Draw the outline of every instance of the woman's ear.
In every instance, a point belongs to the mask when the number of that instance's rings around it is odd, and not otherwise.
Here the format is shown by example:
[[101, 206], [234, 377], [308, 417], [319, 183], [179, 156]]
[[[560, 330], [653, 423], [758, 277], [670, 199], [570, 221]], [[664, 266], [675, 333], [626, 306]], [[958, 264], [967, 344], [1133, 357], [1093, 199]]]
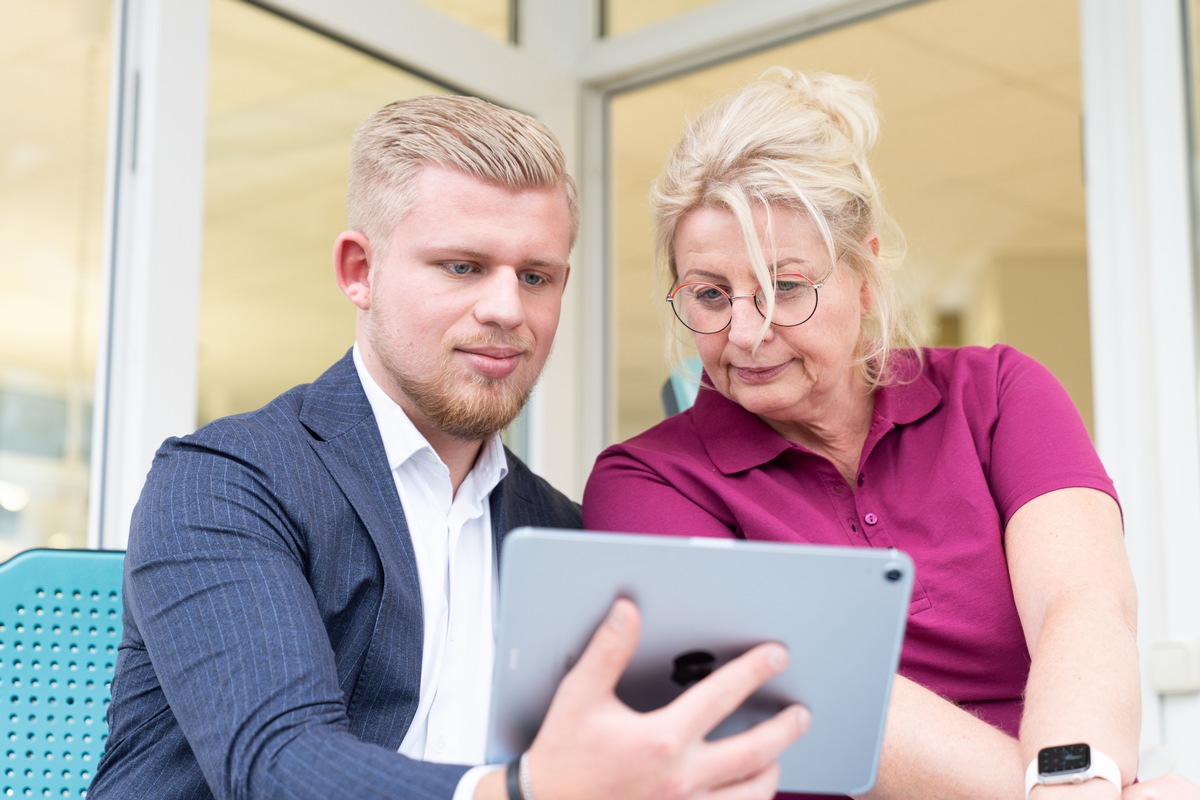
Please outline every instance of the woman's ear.
[[[870, 313], [873, 307], [873, 298], [868, 280], [863, 279], [860, 285], [860, 299], [861, 315], [865, 316]], [[873, 256], [877, 259], [880, 252], [881, 245], [879, 236], [875, 233], [871, 232], [864, 238], [864, 242], [870, 249]], [[872, 262], [867, 265], [867, 269], [876, 269], [880, 267], [877, 262]]]
[[347, 230], [338, 235], [333, 246], [333, 258], [336, 278], [340, 291], [359, 309], [365, 311], [370, 308], [370, 285], [372, 253], [370, 242], [361, 231]]

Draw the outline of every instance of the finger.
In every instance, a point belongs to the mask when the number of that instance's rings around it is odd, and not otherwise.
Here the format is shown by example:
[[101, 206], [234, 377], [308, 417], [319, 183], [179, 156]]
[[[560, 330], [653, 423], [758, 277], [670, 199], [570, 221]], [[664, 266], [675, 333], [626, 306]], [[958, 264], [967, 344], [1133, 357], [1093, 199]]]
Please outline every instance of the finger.
[[776, 763], [781, 754], [808, 730], [811, 724], [811, 713], [802, 705], [792, 705], [743, 732], [705, 744], [705, 753], [701, 761], [699, 777], [702, 785], [719, 786], [727, 782], [737, 782], [742, 776], [755, 775]]
[[672, 724], [696, 736], [706, 735], [735, 710], [756, 690], [786, 667], [788, 660], [787, 650], [779, 643], [766, 643], [753, 648], [696, 683], [662, 710], [672, 718]]
[[780, 768], [777, 762], [772, 762], [763, 769], [756, 773], [737, 781], [718, 788], [709, 793], [709, 797], [713, 800], [769, 800], [777, 793], [780, 774]]
[[1151, 779], [1125, 787], [1122, 796], [1123, 800], [1200, 800], [1200, 787], [1178, 774], [1171, 774]]
[[560, 687], [569, 690], [572, 697], [583, 698], [614, 694], [617, 682], [628, 665], [638, 644], [641, 624], [640, 615], [634, 602], [620, 597], [614, 603], [577, 661], [561, 682]]

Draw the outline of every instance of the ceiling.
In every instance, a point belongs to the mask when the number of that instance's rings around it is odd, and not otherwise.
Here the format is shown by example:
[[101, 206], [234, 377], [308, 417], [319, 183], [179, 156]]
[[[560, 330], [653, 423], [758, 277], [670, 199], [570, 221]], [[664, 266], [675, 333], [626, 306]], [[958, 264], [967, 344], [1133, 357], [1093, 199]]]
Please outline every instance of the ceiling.
[[[1082, 254], [1084, 246], [1077, 13], [1075, 0], [932, 0], [613, 99], [611, 156], [619, 408], [631, 427], [655, 419], [662, 375], [660, 304], [649, 279], [650, 247], [645, 191], [687, 118], [712, 99], [774, 64], [842, 72], [868, 79], [878, 87], [885, 128], [875, 161], [886, 197], [908, 237], [909, 259], [899, 273], [917, 301], [931, 311], [968, 307], [982, 273], [1002, 255], [1025, 252]], [[332, 361], [353, 341], [352, 313], [333, 282], [329, 246], [344, 223], [343, 192], [348, 142], [355, 123], [387, 101], [439, 89], [404, 72], [236, 0], [213, 0], [201, 333], [201, 415], [205, 418], [253, 407]], [[98, 0], [0, 0], [0, 11], [23, 24], [0, 26], [0, 253], [0, 375], [7, 381], [90, 386], [98, 320], [111, 4]], [[482, 10], [481, 27], [496, 27], [494, 0]], [[452, 11], [461, 20], [472, 14], [470, 1]]]

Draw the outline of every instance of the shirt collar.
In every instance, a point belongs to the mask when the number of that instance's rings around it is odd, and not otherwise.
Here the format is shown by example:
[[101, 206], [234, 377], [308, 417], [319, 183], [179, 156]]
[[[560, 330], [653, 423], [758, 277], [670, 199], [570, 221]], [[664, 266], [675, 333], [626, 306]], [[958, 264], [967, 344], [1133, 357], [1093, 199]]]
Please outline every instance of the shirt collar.
[[[367, 369], [356, 342], [353, 348], [353, 362], [373, 413], [382, 438], [389, 468], [393, 471], [420, 452], [436, 453], [403, 410], [377, 383]], [[500, 434], [496, 433], [485, 441], [471, 473], [482, 493], [487, 494], [507, 475], [508, 467]]]
[[[702, 375], [700, 390], [691, 411], [702, 442], [714, 464], [726, 476], [764, 465], [792, 447], [803, 448], [786, 440], [756, 416], [714, 390], [707, 375]], [[933, 411], [941, 403], [942, 393], [923, 371], [912, 381], [884, 385], [876, 390], [872, 424], [863, 452], [869, 452], [880, 438], [894, 427], [915, 422]]]

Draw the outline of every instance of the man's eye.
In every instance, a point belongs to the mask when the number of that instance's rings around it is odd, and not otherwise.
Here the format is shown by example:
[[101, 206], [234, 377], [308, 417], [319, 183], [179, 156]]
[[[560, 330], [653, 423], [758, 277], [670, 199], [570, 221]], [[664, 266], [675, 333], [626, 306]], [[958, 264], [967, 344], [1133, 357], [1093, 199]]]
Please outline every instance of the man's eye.
[[455, 275], [466, 275], [473, 271], [475, 265], [465, 262], [451, 262], [443, 264], [444, 268]]
[[521, 278], [522, 282], [529, 286], [533, 286], [534, 287], [544, 285], [547, 281], [546, 277], [537, 273], [522, 273]]

